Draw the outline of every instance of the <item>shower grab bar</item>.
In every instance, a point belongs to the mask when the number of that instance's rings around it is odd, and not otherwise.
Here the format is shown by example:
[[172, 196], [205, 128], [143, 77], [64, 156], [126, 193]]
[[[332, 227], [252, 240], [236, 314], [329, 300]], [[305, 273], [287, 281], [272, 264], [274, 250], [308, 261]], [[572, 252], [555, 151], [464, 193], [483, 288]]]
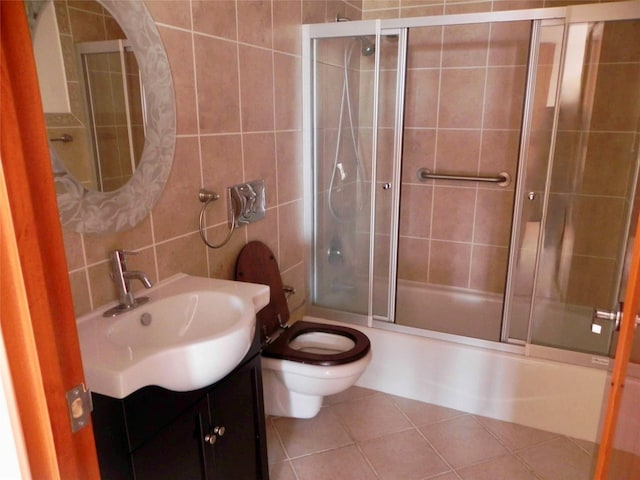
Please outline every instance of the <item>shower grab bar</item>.
[[475, 176], [452, 174], [443, 174], [433, 173], [427, 168], [419, 168], [417, 172], [417, 178], [422, 181], [430, 179], [439, 180], [475, 181], [480, 182], [496, 183], [501, 186], [508, 186], [511, 181], [510, 175], [506, 172], [501, 172], [495, 176]]

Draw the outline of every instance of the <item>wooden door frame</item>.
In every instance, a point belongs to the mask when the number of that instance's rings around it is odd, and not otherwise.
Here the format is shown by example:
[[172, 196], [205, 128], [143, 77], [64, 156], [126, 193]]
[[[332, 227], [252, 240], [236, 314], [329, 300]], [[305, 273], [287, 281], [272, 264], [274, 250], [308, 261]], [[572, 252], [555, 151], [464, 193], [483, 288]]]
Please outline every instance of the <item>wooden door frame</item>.
[[0, 177], [0, 293], [0, 329], [7, 354], [9, 373], [15, 394], [18, 419], [24, 441], [24, 455], [29, 471], [24, 474], [37, 479], [99, 479], [97, 458], [91, 425], [73, 434], [65, 395], [67, 391], [84, 382], [84, 378], [55, 191], [35, 66], [23, 1], [0, 1], [1, 65], [0, 90], [0, 158], [2, 167]]
[[628, 366], [630, 359], [636, 325], [636, 318], [640, 305], [640, 215], [637, 222], [630, 269], [627, 284], [618, 342], [615, 355], [614, 366], [611, 376], [611, 386], [607, 401], [607, 405], [602, 416], [602, 429], [594, 475], [594, 480], [603, 480], [607, 478], [616, 430], [616, 425], [619, 417], [624, 385], [626, 380]]

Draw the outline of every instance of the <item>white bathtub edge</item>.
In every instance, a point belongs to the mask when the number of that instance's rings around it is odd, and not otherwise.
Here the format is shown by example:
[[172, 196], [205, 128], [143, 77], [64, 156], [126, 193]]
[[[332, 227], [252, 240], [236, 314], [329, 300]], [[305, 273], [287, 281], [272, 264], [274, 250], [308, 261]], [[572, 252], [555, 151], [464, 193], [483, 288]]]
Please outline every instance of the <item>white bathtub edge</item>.
[[[593, 442], [597, 439], [598, 427], [607, 375], [606, 371], [436, 340], [384, 330], [348, 324], [366, 334], [372, 343], [373, 360], [356, 385], [403, 397], [415, 399], [466, 412], [515, 423]], [[346, 324], [313, 317], [305, 317], [311, 321]]]

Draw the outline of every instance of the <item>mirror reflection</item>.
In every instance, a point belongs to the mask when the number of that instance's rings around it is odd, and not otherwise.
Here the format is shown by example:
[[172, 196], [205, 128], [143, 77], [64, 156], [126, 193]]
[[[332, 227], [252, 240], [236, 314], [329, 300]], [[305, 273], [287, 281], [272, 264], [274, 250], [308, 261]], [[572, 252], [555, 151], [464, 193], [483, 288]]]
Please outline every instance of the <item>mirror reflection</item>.
[[29, 2], [31, 10], [37, 10], [32, 26], [34, 49], [38, 69], [48, 134], [55, 152], [67, 170], [78, 183], [89, 190], [107, 192], [116, 190], [128, 182], [138, 166], [143, 151], [145, 139], [143, 91], [136, 57], [123, 31], [110, 13], [97, 2], [91, 0], [82, 2]]

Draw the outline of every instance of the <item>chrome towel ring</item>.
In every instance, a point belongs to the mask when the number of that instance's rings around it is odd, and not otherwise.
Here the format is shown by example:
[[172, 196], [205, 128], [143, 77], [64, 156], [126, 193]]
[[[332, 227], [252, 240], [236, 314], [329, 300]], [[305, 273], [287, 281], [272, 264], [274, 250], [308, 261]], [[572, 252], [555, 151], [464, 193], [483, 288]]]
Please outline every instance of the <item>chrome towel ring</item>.
[[[230, 226], [225, 238], [220, 244], [211, 244], [206, 238], [204, 231], [204, 221], [205, 211], [208, 205], [212, 202], [219, 199], [221, 195], [203, 188], [201, 188], [198, 195], [199, 200], [203, 203], [199, 217], [199, 233], [201, 238], [206, 245], [211, 248], [216, 249], [221, 247], [228, 243], [235, 229], [236, 222], [233, 215], [230, 215]], [[232, 210], [230, 194], [228, 200], [229, 209]]]

